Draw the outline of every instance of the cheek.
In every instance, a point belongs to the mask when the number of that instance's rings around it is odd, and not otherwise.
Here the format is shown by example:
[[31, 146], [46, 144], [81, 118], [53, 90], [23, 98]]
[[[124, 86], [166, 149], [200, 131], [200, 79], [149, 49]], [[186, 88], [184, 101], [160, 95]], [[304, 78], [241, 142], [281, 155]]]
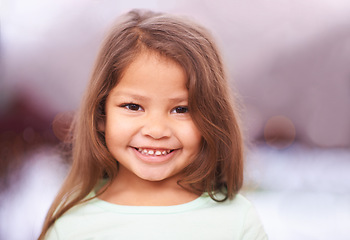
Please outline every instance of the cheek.
[[120, 143], [127, 142], [128, 138], [128, 136], [130, 136], [132, 132], [132, 124], [128, 121], [124, 121], [121, 119], [115, 119], [111, 118], [107, 120], [105, 128], [105, 135], [107, 146], [114, 144]]
[[184, 128], [182, 129], [183, 133], [183, 137], [186, 145], [189, 146], [190, 149], [189, 150], [197, 154], [200, 148], [202, 137], [201, 133], [196, 126], [192, 123], [186, 128]]

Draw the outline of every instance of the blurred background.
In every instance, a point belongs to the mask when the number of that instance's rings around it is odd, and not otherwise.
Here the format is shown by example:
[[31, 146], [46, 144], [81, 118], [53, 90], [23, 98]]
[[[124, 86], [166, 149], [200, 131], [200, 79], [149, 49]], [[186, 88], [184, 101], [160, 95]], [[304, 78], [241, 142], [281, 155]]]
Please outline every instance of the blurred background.
[[204, 0], [131, 0], [127, 1], [111, 0], [0, 0], [1, 28], [0, 45], [0, 240], [36, 239], [49, 206], [67, 172], [69, 165], [60, 155], [57, 147], [62, 139], [62, 134], [74, 111], [78, 108], [100, 43], [109, 26], [118, 15], [134, 8], [144, 8], [188, 16], [209, 28], [215, 37], [222, 51], [232, 85], [239, 93], [242, 103], [242, 123], [247, 144], [245, 185], [243, 194], [255, 204], [271, 240], [323, 240], [330, 239], [345, 240], [350, 238], [350, 17], [350, 0], [218, 0], [214, 1]]

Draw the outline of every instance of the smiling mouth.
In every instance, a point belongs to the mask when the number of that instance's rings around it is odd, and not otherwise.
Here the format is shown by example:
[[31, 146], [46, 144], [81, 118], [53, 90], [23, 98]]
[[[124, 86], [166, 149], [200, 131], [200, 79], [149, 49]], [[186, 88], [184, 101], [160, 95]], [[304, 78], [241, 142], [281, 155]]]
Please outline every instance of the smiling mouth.
[[174, 149], [170, 150], [171, 149], [154, 149], [138, 148], [134, 148], [143, 155], [150, 156], [163, 156], [167, 155], [172, 152], [174, 151]]

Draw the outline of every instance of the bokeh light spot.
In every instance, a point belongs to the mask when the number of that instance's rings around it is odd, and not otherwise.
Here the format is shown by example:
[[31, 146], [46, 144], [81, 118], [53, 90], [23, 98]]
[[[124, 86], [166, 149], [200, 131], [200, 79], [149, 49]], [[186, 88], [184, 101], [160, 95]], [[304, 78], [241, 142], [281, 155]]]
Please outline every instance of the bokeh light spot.
[[264, 138], [267, 144], [271, 146], [276, 148], [281, 149], [285, 148], [291, 145], [294, 141], [296, 136], [296, 132], [295, 127], [292, 121], [288, 118], [280, 115], [281, 116], [274, 116], [269, 119], [266, 123], [264, 129]]

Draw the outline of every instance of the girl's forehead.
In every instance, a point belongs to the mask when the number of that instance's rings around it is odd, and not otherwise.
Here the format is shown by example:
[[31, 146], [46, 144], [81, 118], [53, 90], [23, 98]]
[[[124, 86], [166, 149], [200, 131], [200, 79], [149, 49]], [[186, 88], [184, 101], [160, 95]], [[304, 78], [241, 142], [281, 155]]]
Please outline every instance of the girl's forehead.
[[[121, 80], [126, 73], [135, 72], [142, 70], [146, 70], [147, 68], [147, 63], [151, 62], [157, 64], [159, 67], [160, 65], [165, 66], [169, 69], [173, 69], [175, 65], [177, 70], [180, 70], [181, 72], [185, 77], [187, 80], [187, 69], [177, 61], [165, 55], [155, 51], [151, 50], [143, 50], [127, 65], [122, 74], [120, 77]], [[158, 68], [158, 72], [160, 72], [165, 69], [163, 68]]]
[[[146, 48], [147, 47], [141, 47], [140, 51], [134, 54], [132, 54], [133, 56], [124, 67], [120, 69], [119, 73], [115, 77], [115, 84], [111, 85], [110, 84], [105, 96], [110, 95], [114, 91], [116, 87], [122, 83], [122, 81], [126, 75], [140, 73], [140, 71], [145, 71], [147, 64], [151, 62], [155, 63], [157, 67], [157, 71], [160, 73], [161, 72], [159, 67], [160, 65], [165, 66], [171, 69], [171, 67], [175, 67], [181, 74], [185, 80], [183, 83], [187, 91], [189, 88], [189, 78], [191, 71], [188, 71], [188, 68], [185, 67], [186, 64], [184, 64], [177, 59], [175, 59], [155, 50]], [[105, 80], [109, 81], [108, 79]]]
[[150, 52], [140, 54], [134, 59], [125, 70], [115, 86], [111, 91], [111, 93], [120, 91], [121, 89], [131, 91], [155, 92], [155, 94], [159, 91], [165, 92], [171, 95], [177, 90], [181, 89], [182, 92], [188, 93], [187, 84], [187, 76], [182, 66], [171, 59], [156, 53]]
[[139, 63], [139, 62], [143, 63], [147, 61], [155, 61], [163, 64], [170, 65], [177, 65], [182, 69], [184, 70], [182, 66], [175, 60], [159, 52], [152, 50], [142, 50], [131, 62], [128, 67], [129, 67], [135, 63]]

